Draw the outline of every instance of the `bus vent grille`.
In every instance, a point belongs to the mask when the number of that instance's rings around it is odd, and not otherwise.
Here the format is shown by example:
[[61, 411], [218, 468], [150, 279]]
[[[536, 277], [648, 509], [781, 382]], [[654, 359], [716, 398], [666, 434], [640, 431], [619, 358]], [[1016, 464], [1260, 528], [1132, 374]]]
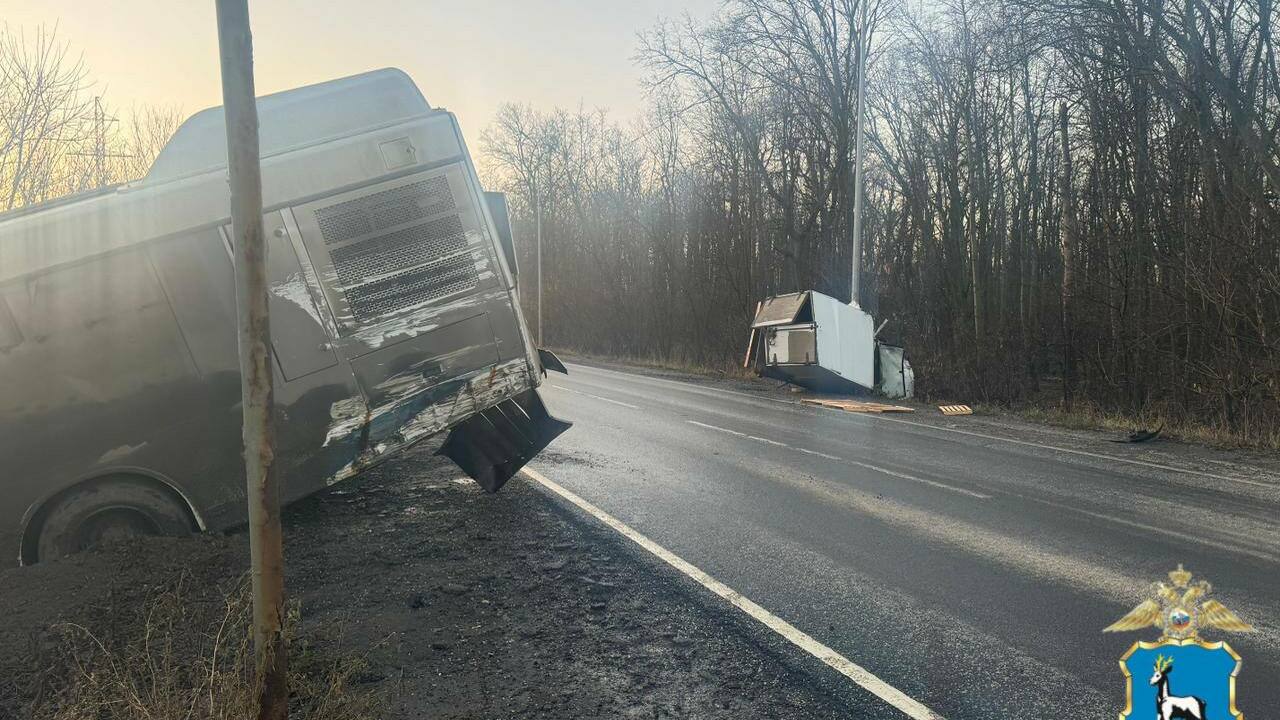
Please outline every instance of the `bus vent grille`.
[[451, 215], [446, 217], [372, 237], [368, 240], [334, 249], [330, 253], [340, 286], [344, 288], [355, 286], [374, 278], [431, 263], [468, 250], [466, 239], [459, 216]]
[[446, 177], [440, 176], [383, 191], [323, 208], [316, 212], [316, 218], [322, 235], [327, 245], [342, 243], [365, 235], [455, 209], [455, 203]]
[[468, 254], [447, 259], [363, 284], [347, 290], [346, 294], [353, 316], [358, 320], [365, 321], [380, 318], [403, 309], [420, 305], [444, 296], [469, 290], [476, 286], [476, 270], [474, 261]]
[[405, 309], [420, 306], [446, 296], [474, 289], [478, 283], [477, 267], [458, 213], [431, 218], [456, 207], [446, 178], [440, 176], [317, 210], [316, 216], [330, 256], [339, 289], [344, 293], [354, 322], [365, 325]]

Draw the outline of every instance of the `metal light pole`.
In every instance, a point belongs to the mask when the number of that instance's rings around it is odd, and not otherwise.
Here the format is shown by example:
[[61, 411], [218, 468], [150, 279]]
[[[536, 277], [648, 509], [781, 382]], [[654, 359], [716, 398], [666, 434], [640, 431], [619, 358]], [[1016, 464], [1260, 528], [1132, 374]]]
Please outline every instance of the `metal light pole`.
[[287, 652], [283, 631], [284, 597], [283, 557], [279, 486], [273, 471], [273, 383], [270, 349], [266, 247], [264, 241], [258, 127], [253, 74], [252, 47], [247, 0], [216, 0], [216, 5], [229, 170], [238, 327], [239, 359], [242, 383], [243, 439], [249, 517], [254, 636], [259, 720], [283, 720], [288, 715]]
[[864, 111], [865, 77], [867, 65], [868, 41], [867, 6], [870, 0], [860, 0], [859, 45], [859, 62], [855, 130], [856, 138], [854, 188], [854, 215], [852, 233], [852, 267], [850, 305], [859, 306], [862, 244], [863, 189], [864, 157]]
[[543, 284], [542, 261], [542, 213], [540, 193], [536, 184], [534, 190], [534, 195], [536, 226], [537, 268], [537, 345], [543, 348]]

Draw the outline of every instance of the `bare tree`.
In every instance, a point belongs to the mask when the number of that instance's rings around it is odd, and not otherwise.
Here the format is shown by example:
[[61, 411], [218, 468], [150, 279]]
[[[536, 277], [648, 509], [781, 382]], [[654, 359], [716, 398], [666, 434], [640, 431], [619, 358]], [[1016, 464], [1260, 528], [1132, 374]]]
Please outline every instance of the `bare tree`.
[[179, 108], [135, 108], [122, 123], [99, 91], [95, 93], [85, 62], [57, 34], [57, 27], [38, 27], [30, 34], [6, 27], [0, 30], [0, 209], [9, 209], [96, 187], [141, 178], [182, 119]]
[[133, 108], [122, 130], [114, 139], [114, 147], [117, 160], [111, 167], [111, 175], [117, 181], [127, 181], [139, 179], [146, 175], [155, 159], [184, 119], [183, 111], [177, 106], [160, 107], [147, 106]]
[[57, 28], [39, 27], [31, 35], [5, 27], [0, 32], [0, 209], [8, 209], [79, 189], [83, 181], [67, 170], [69, 153], [78, 151], [90, 138], [90, 124], [93, 99], [89, 92], [88, 74], [81, 57], [73, 55], [69, 45], [57, 38]]
[[[868, 87], [871, 112], [865, 254], [888, 331], [909, 348], [924, 393], [1012, 401], [1059, 402], [1215, 423], [1234, 432], [1273, 440], [1280, 408], [1280, 256], [1277, 177], [1280, 98], [1270, 1], [1155, 3], [1140, 0], [949, 0], [873, 12], [880, 29]], [[767, 294], [813, 288], [838, 296], [848, 292], [850, 173], [857, 0], [731, 0], [710, 22], [667, 21], [642, 36], [637, 60], [649, 73], [653, 107], [636, 128], [619, 128], [595, 113], [507, 108], [486, 139], [496, 176], [518, 190], [516, 226], [527, 230], [535, 181], [553, 237], [547, 284], [555, 331], [548, 341], [564, 347], [727, 366], [740, 356], [743, 328], [755, 301]]]

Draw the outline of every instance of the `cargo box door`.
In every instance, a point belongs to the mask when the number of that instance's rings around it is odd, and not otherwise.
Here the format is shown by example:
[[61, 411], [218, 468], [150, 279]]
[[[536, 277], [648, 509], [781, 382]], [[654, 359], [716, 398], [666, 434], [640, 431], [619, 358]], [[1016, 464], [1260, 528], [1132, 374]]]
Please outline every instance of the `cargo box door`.
[[[290, 231], [281, 212], [277, 211], [264, 215], [264, 231], [267, 254], [270, 323], [273, 349], [284, 379], [292, 381], [337, 365], [337, 360], [326, 325], [333, 325], [332, 320], [325, 322], [328, 313], [317, 287], [304, 273], [291, 239]], [[225, 227], [226, 237], [233, 238], [232, 228]]]

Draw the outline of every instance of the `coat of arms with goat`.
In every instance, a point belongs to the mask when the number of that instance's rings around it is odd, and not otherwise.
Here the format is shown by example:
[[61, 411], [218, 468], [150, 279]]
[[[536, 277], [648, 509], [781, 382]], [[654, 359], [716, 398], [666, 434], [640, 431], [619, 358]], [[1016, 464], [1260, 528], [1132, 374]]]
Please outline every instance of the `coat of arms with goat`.
[[1204, 579], [1192, 583], [1192, 573], [1180, 566], [1169, 574], [1170, 583], [1159, 582], [1152, 584], [1150, 597], [1103, 631], [1112, 632], [1139, 630], [1154, 626], [1163, 632], [1155, 642], [1136, 641], [1121, 658], [1119, 663], [1126, 680], [1126, 706], [1119, 719], [1152, 718], [1156, 720], [1243, 720], [1243, 715], [1236, 707], [1236, 680], [1242, 665], [1241, 657], [1224, 641], [1209, 642], [1200, 636], [1201, 630], [1210, 628], [1236, 632], [1253, 631], [1252, 627], [1217, 600], [1208, 598], [1213, 589]]

